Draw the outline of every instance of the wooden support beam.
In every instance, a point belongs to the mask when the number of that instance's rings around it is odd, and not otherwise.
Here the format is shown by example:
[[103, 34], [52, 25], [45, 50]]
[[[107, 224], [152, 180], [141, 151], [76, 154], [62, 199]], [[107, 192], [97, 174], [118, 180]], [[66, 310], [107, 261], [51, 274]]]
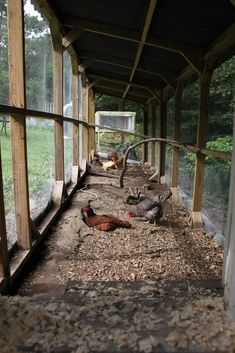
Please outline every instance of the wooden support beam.
[[60, 22], [51, 6], [49, 4], [48, 0], [37, 0], [36, 3], [39, 12], [41, 12], [46, 17], [49, 23], [52, 41], [54, 50], [59, 50], [62, 48], [62, 44], [61, 35], [62, 31]]
[[[143, 120], [143, 128], [144, 132], [143, 130], [144, 135], [148, 135], [148, 107], [145, 103], [144, 109]], [[143, 144], [142, 153], [142, 159], [144, 163], [148, 161], [148, 148], [147, 144]]]
[[201, 75], [203, 70], [204, 64], [204, 60], [203, 58], [205, 54], [205, 50], [199, 47], [195, 47], [186, 45], [182, 43], [163, 38], [155, 38], [151, 37], [146, 44], [147, 45], [161, 48], [176, 52], [182, 55], [185, 59], [195, 70], [200, 75]]
[[[82, 121], [84, 122], [88, 122], [88, 87], [86, 77], [84, 73], [82, 75], [81, 73], [82, 83]], [[88, 126], [87, 128], [84, 124], [82, 127], [82, 158], [86, 160], [87, 162], [89, 159], [89, 141]]]
[[[206, 146], [207, 139], [208, 125], [208, 112], [209, 94], [209, 90], [212, 73], [211, 71], [205, 71], [202, 76], [200, 80], [200, 104], [198, 125], [197, 136], [197, 147], [202, 148]], [[201, 154], [197, 154], [196, 160], [194, 180], [193, 198], [192, 211], [192, 219], [194, 227], [201, 227], [202, 225], [201, 207], [203, 191], [204, 168], [205, 160], [205, 156]]]
[[[205, 54], [205, 50], [199, 47], [190, 46], [180, 42], [170, 40], [165, 38], [157, 37], [151, 37], [146, 40], [147, 36], [146, 36], [144, 41], [140, 36], [138, 32], [128, 30], [110, 25], [90, 21], [80, 20], [79, 21], [75, 18], [69, 17], [65, 17], [61, 19], [65, 26], [83, 28], [83, 30], [112, 37], [137, 43], [140, 45], [137, 52], [138, 56], [142, 49], [142, 44], [146, 45], [160, 48], [165, 49], [176, 52], [183, 56], [196, 71], [201, 74], [202, 73], [203, 59], [203, 55]], [[146, 25], [143, 32], [142, 36], [144, 37], [149, 28], [149, 23], [151, 23], [152, 13], [156, 5], [153, 0], [150, 4], [148, 14], [146, 18]], [[136, 55], [136, 60], [133, 69], [136, 64], [138, 58]]]
[[1, 145], [0, 148], [0, 277], [3, 278], [9, 279], [10, 272], [9, 263], [8, 249], [7, 242], [6, 228], [5, 217], [4, 196], [3, 191], [2, 170], [1, 155]]
[[[181, 107], [182, 95], [184, 87], [184, 81], [178, 81], [178, 83], [174, 99], [174, 128], [173, 139], [176, 141], [180, 141], [180, 137], [181, 115]], [[176, 202], [178, 201], [178, 187], [179, 169], [179, 165], [180, 151], [179, 147], [174, 146], [173, 148], [172, 163], [172, 179], [171, 188], [172, 186], [173, 197]]]
[[92, 58], [88, 58], [86, 59], [80, 63], [79, 68], [79, 72], [82, 73], [94, 62], [94, 59]]
[[[72, 88], [73, 86], [72, 93], [72, 114], [74, 119], [77, 120], [78, 120], [78, 98], [79, 94], [78, 89], [78, 80], [79, 76], [78, 73], [74, 72], [72, 78]], [[73, 123], [73, 167], [79, 165], [79, 124], [77, 124]]]
[[[156, 106], [155, 102], [153, 102], [150, 104], [151, 116], [151, 133], [152, 137], [156, 137]], [[151, 143], [151, 167], [155, 168], [156, 156], [156, 143], [155, 141]]]
[[156, 87], [156, 92], [152, 93], [154, 92], [152, 91], [154, 88], [151, 88], [141, 84], [131, 83], [133, 82], [123, 80], [115, 79], [114, 79], [111, 77], [104, 76], [100, 76], [92, 74], [90, 76], [95, 79], [98, 79], [102, 81], [105, 81], [117, 83], [129, 85], [133, 87], [142, 88], [150, 92], [156, 99], [157, 97], [156, 95], [158, 94], [157, 89]]
[[[225, 231], [224, 258], [223, 267], [223, 279], [224, 293], [225, 307], [231, 319], [235, 321], [235, 276], [234, 272], [235, 264], [235, 212], [235, 185], [234, 181], [235, 175], [235, 153], [233, 153], [232, 161], [232, 165], [230, 179], [229, 202], [228, 207], [226, 228]], [[233, 132], [233, 151], [235, 151], [235, 129]], [[234, 127], [235, 125], [235, 116], [234, 118]]]
[[[55, 135], [55, 179], [56, 181], [53, 200], [59, 204], [63, 198], [61, 193], [63, 193], [64, 187], [64, 140], [63, 135], [64, 137], [63, 126], [63, 119], [55, 121], [54, 131]], [[60, 51], [54, 51], [54, 85], [54, 113], [57, 114], [63, 115], [63, 54], [62, 50]]]
[[[98, 87], [102, 88], [109, 89], [113, 91], [120, 92], [120, 93], [124, 91], [123, 90], [119, 88], [115, 87], [111, 87], [104, 84], [106, 83], [100, 84], [99, 83], [95, 85], [97, 86], [95, 87], [100, 88]], [[147, 99], [149, 98], [149, 96], [146, 92], [146, 94], [137, 93], [133, 93], [132, 91], [132, 95], [136, 97], [141, 97]]]
[[66, 35], [62, 37], [62, 44], [65, 51], [81, 34], [84, 30], [83, 27], [77, 27], [69, 31]]
[[[89, 123], [94, 124], [95, 124], [95, 106], [94, 95], [93, 90], [89, 90], [88, 95], [88, 119]], [[95, 148], [95, 127], [90, 127], [89, 130], [89, 161], [90, 161], [94, 158]]]
[[[158, 155], [158, 182], [160, 183], [164, 183], [165, 181], [165, 160], [166, 148], [166, 144], [163, 142], [159, 142]], [[167, 117], [167, 102], [163, 97], [160, 104], [160, 116], [159, 133], [159, 137], [162, 138], [166, 138]]]
[[[25, 116], [18, 117], [17, 119], [12, 115], [10, 120], [11, 136], [12, 162], [12, 168], [14, 187], [15, 210], [16, 222], [17, 242], [20, 248], [25, 249], [31, 249], [32, 243], [31, 238], [29, 202], [28, 179], [27, 157], [26, 146], [26, 121]], [[24, 41], [23, 2], [16, 0], [8, 0], [8, 29], [9, 77], [10, 104], [20, 108], [25, 108], [25, 64]]]
[[[133, 80], [135, 72], [137, 68], [141, 57], [145, 42], [146, 41], [149, 29], [156, 6], [157, 2], [157, 0], [150, 0], [149, 3], [148, 11], [146, 17], [144, 26], [141, 38], [141, 40], [139, 43], [135, 59], [132, 69], [130, 77], [130, 83]], [[130, 85], [128, 85], [123, 95], [123, 97], [124, 99], [127, 93], [130, 88]]]

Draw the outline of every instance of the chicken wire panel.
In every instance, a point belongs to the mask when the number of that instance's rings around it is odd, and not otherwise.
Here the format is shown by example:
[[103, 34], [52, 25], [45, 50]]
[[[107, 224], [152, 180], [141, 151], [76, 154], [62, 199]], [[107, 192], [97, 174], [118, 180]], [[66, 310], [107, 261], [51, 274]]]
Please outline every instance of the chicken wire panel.
[[220, 146], [216, 146], [222, 148], [223, 148], [223, 144], [226, 144], [226, 139], [232, 138], [233, 134], [233, 123], [235, 107], [234, 105], [235, 99], [235, 55], [233, 57], [221, 64], [218, 68], [214, 70], [210, 85], [209, 98], [209, 118], [208, 141], [212, 141], [216, 142], [217, 137], [224, 137], [224, 141], [220, 140]]
[[32, 5], [29, 11], [30, 2], [28, 0], [24, 7], [25, 25], [25, 53], [26, 75], [26, 107], [33, 110], [49, 112], [53, 112], [53, 47], [51, 38], [49, 25], [44, 16], [42, 18], [39, 12], [34, 10], [33, 9]]
[[72, 174], [73, 154], [73, 124], [68, 122], [64, 122], [64, 163], [65, 179], [65, 183], [68, 184], [71, 180]]
[[165, 168], [165, 172], [166, 182], [170, 187], [172, 180], [172, 155], [173, 149], [171, 145], [166, 144], [166, 151]]
[[8, 105], [9, 103], [9, 79], [8, 58], [8, 41], [7, 20], [7, 2], [5, 1], [1, 1], [0, 14], [0, 26], [1, 40], [0, 61], [1, 72], [0, 79], [0, 104], [3, 104]]
[[182, 204], [190, 210], [192, 209], [193, 186], [194, 180], [195, 157], [193, 153], [185, 151], [180, 150], [179, 169], [179, 196]]
[[[96, 133], [96, 148], [97, 152], [103, 153], [107, 153], [115, 151], [117, 152], [119, 156], [125, 155], [124, 154], [128, 148], [136, 143], [140, 142], [142, 140], [141, 138], [126, 134], [122, 134], [115, 132], [108, 132], [102, 131], [104, 132]], [[142, 145], [138, 146], [134, 149], [129, 152], [128, 158], [133, 160], [140, 161], [142, 157]], [[99, 135], [99, 140], [98, 137], [98, 133]]]
[[6, 227], [7, 235], [8, 249], [11, 249], [14, 244], [15, 244], [17, 236], [16, 235], [16, 224], [15, 215], [14, 192], [13, 185], [12, 166], [12, 162], [11, 143], [9, 123], [6, 124], [6, 129], [5, 129], [2, 121], [5, 119], [9, 122], [10, 117], [0, 115], [1, 127], [0, 133], [1, 155], [2, 166], [3, 188], [4, 202], [6, 218]]
[[30, 214], [32, 219], [36, 221], [50, 203], [55, 180], [54, 172], [55, 170], [55, 161], [54, 138], [54, 121], [43, 119], [32, 118], [28, 117], [26, 121], [27, 127], [27, 148], [28, 170], [29, 193], [30, 201]]
[[219, 233], [223, 234], [225, 229], [226, 220], [228, 203], [229, 193], [230, 178], [231, 166], [231, 161], [221, 159], [212, 157], [206, 157], [205, 161], [204, 176], [204, 184], [202, 204], [203, 217], [206, 228], [208, 232], [214, 234]]
[[190, 144], [195, 144], [197, 140], [197, 130], [199, 110], [199, 79], [184, 88], [182, 97], [181, 112], [181, 120], [180, 137], [182, 142]]

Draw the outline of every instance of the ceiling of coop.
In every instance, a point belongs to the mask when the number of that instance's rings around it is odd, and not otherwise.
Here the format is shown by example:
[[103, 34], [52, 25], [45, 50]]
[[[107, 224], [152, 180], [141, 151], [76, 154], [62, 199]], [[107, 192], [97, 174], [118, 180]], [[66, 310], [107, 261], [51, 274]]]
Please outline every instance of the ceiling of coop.
[[80, 65], [86, 72], [88, 78], [92, 84], [94, 91], [146, 103], [149, 98], [158, 96], [160, 90], [168, 86], [175, 88], [177, 78], [190, 64], [196, 73], [202, 72], [203, 60], [208, 49], [225, 31], [235, 23], [235, 7], [230, 0], [108, 0], [69, 0], [63, 1], [52, 0], [48, 1], [62, 26], [64, 46], [72, 45], [76, 52], [80, 61]]

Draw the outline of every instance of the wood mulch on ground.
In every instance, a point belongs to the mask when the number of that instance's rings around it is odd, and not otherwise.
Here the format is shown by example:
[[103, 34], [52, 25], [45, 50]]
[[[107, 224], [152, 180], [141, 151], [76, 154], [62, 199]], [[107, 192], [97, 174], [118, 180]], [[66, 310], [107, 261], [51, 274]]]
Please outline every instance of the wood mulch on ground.
[[[0, 317], [6, 317], [2, 327], [11, 331], [11, 341], [4, 336], [4, 328], [0, 333], [0, 338], [13, 350], [2, 350], [7, 353], [14, 352], [16, 345], [14, 328], [17, 324], [22, 335], [16, 351], [21, 352], [19, 346], [38, 352], [71, 352], [75, 353], [98, 352], [216, 352], [232, 352], [235, 345], [235, 324], [229, 321], [223, 309], [221, 281], [223, 250], [216, 241], [207, 236], [203, 230], [192, 229], [190, 217], [187, 211], [171, 199], [166, 202], [163, 217], [156, 225], [128, 218], [127, 211], [133, 207], [123, 203], [124, 197], [130, 193], [129, 187], [138, 189], [147, 196], [159, 194], [165, 186], [148, 181], [149, 175], [137, 167], [129, 169], [122, 189], [113, 186], [99, 184], [99, 177], [95, 183], [76, 193], [67, 209], [54, 226], [44, 244], [40, 258], [19, 289], [17, 296], [8, 298], [2, 297], [0, 301], [0, 310], [5, 307]], [[111, 232], [103, 232], [86, 227], [81, 218], [80, 209], [89, 199], [93, 199], [93, 207], [98, 214], [112, 214], [120, 218], [131, 222], [132, 229], [117, 229]], [[16, 319], [9, 319], [12, 314], [16, 315]], [[25, 319], [20, 319], [22, 309]], [[150, 185], [151, 190], [147, 190], [146, 184]]]

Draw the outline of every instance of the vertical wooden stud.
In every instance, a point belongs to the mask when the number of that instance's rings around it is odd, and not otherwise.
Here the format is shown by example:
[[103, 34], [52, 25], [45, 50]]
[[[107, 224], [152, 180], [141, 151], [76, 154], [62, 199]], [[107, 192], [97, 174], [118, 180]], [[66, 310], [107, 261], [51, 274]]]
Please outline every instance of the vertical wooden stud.
[[[60, 204], [62, 200], [64, 187], [64, 143], [63, 134], [64, 136], [63, 127], [63, 119], [59, 120], [56, 120], [54, 129], [55, 135], [55, 186], [53, 194], [53, 198], [54, 202]], [[54, 113], [63, 116], [63, 54], [62, 50], [54, 51], [54, 85]]]
[[5, 218], [4, 197], [3, 192], [2, 171], [1, 158], [1, 148], [0, 151], [0, 277], [4, 278], [8, 278], [10, 273], [9, 264], [8, 250], [7, 243], [6, 229]]
[[[88, 108], [88, 115], [89, 123], [94, 124], [95, 124], [95, 109], [94, 94], [92, 89], [89, 89], [88, 94], [88, 101], [89, 99]], [[91, 160], [94, 158], [95, 148], [95, 127], [90, 127], [89, 130], [89, 160]]]
[[[156, 137], [156, 102], [154, 101], [152, 101], [150, 106], [151, 110], [151, 135], [152, 137]], [[151, 145], [151, 167], [155, 168], [155, 161], [156, 153], [155, 155], [156, 147], [156, 142], [152, 142]]]
[[[204, 72], [200, 79], [200, 104], [198, 124], [197, 137], [197, 147], [202, 148], [206, 146], [208, 126], [208, 112], [209, 94], [209, 90], [212, 73], [211, 71], [204, 71]], [[193, 199], [192, 208], [192, 219], [194, 227], [201, 227], [202, 225], [201, 205], [202, 201], [204, 172], [205, 156], [198, 154], [196, 157], [195, 171], [194, 180]]]
[[[143, 130], [144, 135], [148, 135], [148, 107], [145, 103], [144, 109], [143, 120]], [[144, 163], [148, 161], [148, 146], [145, 142], [143, 145], [142, 154], [142, 159]]]
[[[77, 124], [73, 123], [73, 158], [72, 177], [72, 181], [73, 183], [77, 184], [79, 176], [79, 124]], [[78, 71], [73, 72], [72, 81], [72, 85], [73, 89], [72, 90], [72, 115], [73, 119], [78, 120], [78, 77], [79, 79]]]
[[[14, 187], [15, 208], [16, 222], [17, 242], [20, 248], [25, 249], [30, 249], [31, 247], [29, 196], [28, 185], [28, 172], [27, 163], [26, 140], [26, 120], [25, 116], [17, 117], [11, 116], [11, 137], [12, 159], [12, 168]], [[23, 5], [23, 1], [15, 0], [8, 0], [8, 34], [9, 70], [9, 78], [10, 100], [10, 104], [16, 107], [25, 108], [25, 64], [24, 41], [24, 28]]]
[[[84, 73], [81, 74], [82, 84], [82, 120], [87, 123], [88, 123], [88, 88], [87, 86], [86, 77]], [[82, 127], [82, 158], [88, 161], [89, 157], [89, 153], [88, 149], [89, 147], [89, 140], [88, 127], [84, 125]]]
[[[159, 142], [158, 155], [158, 182], [161, 183], [165, 183], [165, 160], [166, 146], [164, 142]], [[167, 101], [166, 101], [163, 96], [160, 103], [160, 116], [159, 133], [159, 137], [162, 138], [166, 138], [167, 115]]]
[[[179, 81], [177, 85], [176, 91], [174, 99], [174, 126], [173, 139], [176, 141], [180, 141], [180, 136], [181, 114], [181, 107], [182, 95], [184, 86], [184, 82], [183, 81]], [[172, 187], [171, 187], [173, 195], [173, 199], [177, 202], [178, 202], [178, 185], [179, 171], [179, 167], [180, 149], [177, 147], [173, 147], [172, 160]]]
[[[235, 207], [235, 187], [234, 183], [235, 173], [235, 129], [233, 135], [233, 148], [232, 165], [230, 179], [229, 202], [227, 216], [227, 220], [225, 234], [224, 256], [223, 269], [223, 279], [224, 293], [225, 307], [233, 321], [235, 318], [235, 274], [234, 276], [235, 261], [235, 215], [234, 211]], [[234, 127], [235, 125], [235, 116], [234, 118]]]

